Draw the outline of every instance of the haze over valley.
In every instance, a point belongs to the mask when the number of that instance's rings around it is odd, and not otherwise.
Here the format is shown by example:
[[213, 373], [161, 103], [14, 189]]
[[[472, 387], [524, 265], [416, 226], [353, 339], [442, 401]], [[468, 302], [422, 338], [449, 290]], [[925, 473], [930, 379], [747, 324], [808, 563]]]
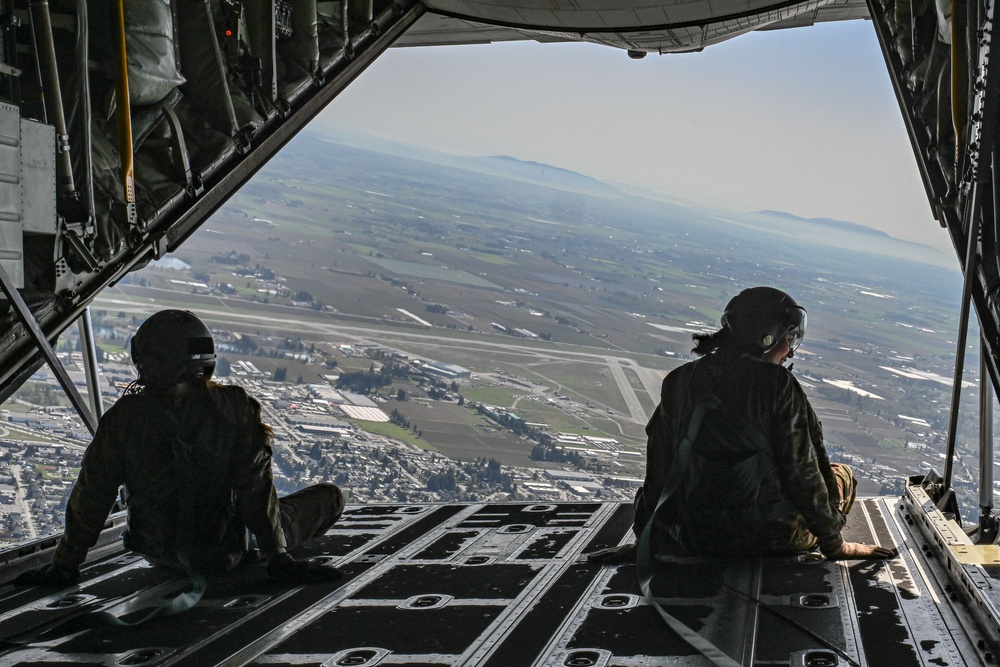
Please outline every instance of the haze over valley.
[[[774, 210], [740, 213], [683, 206], [667, 197], [596, 180], [564, 169], [505, 157], [462, 158], [380, 142], [307, 133], [298, 136], [170, 258], [141, 270], [107, 291], [93, 304], [107, 400], [113, 400], [131, 378], [126, 356], [128, 338], [145, 316], [165, 307], [189, 308], [207, 321], [216, 336], [221, 380], [241, 383], [263, 400], [268, 419], [276, 428], [276, 463], [284, 492], [326, 478], [350, 488], [353, 502], [440, 501], [463, 499], [630, 498], [643, 472], [644, 424], [658, 400], [659, 382], [667, 371], [690, 358], [691, 333], [715, 330], [726, 301], [745, 287], [766, 283], [788, 291], [809, 311], [809, 329], [793, 368], [821, 417], [832, 457], [855, 465], [863, 494], [898, 493], [905, 475], [942, 468], [961, 284], [953, 257], [844, 221], [798, 218]], [[40, 408], [59, 399], [43, 372], [6, 406], [0, 476], [8, 476], [6, 540], [61, 529], [61, 509], [87, 436], [74, 416]], [[957, 480], [970, 506], [975, 478], [976, 410], [964, 409]], [[61, 338], [58, 348], [78, 375], [75, 330]], [[965, 402], [976, 402], [976, 373], [966, 372]], [[977, 369], [978, 345], [970, 345], [967, 368]], [[11, 464], [26, 449], [36, 466]]]

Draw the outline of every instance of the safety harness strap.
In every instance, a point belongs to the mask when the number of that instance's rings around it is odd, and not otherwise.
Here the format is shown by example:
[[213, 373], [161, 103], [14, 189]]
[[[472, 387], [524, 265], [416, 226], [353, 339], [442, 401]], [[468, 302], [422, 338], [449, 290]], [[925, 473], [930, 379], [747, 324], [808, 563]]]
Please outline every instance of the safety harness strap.
[[684, 439], [678, 448], [658, 503], [647, 521], [640, 537], [637, 555], [637, 569], [641, 589], [646, 600], [657, 612], [663, 621], [686, 642], [700, 653], [716, 667], [740, 667], [740, 665], [709, 641], [667, 612], [655, 597], [652, 590], [652, 582], [655, 572], [653, 559], [651, 533], [655, 518], [660, 509], [673, 495], [679, 487], [687, 470], [692, 447], [699, 431], [706, 412], [718, 408], [722, 401], [711, 391], [698, 400], [692, 413]]
[[741, 667], [741, 665], [728, 656], [720, 649], [666, 611], [653, 594], [651, 583], [654, 573], [651, 551], [649, 546], [651, 521], [646, 525], [640, 539], [637, 557], [637, 566], [641, 590], [646, 600], [657, 612], [661, 618], [678, 636], [701, 654], [715, 667]]
[[190, 590], [180, 593], [165, 603], [157, 607], [144, 617], [136, 621], [127, 622], [106, 611], [93, 611], [93, 606], [107, 601], [96, 601], [90, 605], [81, 608], [79, 612], [68, 618], [61, 619], [50, 625], [34, 628], [28, 631], [0, 638], [0, 646], [17, 647], [65, 636], [85, 630], [107, 627], [138, 627], [157, 619], [187, 611], [196, 605], [204, 595], [207, 585], [205, 576], [193, 571], [187, 571], [192, 585]]

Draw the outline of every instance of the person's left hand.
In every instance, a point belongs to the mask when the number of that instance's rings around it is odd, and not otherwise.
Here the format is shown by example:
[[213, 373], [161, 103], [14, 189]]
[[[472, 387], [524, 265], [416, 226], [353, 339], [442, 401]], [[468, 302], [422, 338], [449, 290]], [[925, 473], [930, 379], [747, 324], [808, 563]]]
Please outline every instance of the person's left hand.
[[41, 586], [57, 588], [68, 586], [77, 582], [81, 576], [78, 568], [55, 562], [41, 567], [24, 572], [14, 579], [11, 583], [18, 586]]
[[847, 542], [843, 542], [839, 548], [828, 552], [823, 550], [823, 555], [830, 560], [853, 560], [886, 559], [892, 558], [896, 556], [896, 552], [892, 550], [876, 545]]
[[295, 559], [287, 553], [282, 553], [271, 558], [268, 564], [267, 571], [269, 577], [276, 580], [297, 585], [304, 584], [322, 583], [335, 581], [343, 577], [343, 572], [332, 566], [326, 566]]

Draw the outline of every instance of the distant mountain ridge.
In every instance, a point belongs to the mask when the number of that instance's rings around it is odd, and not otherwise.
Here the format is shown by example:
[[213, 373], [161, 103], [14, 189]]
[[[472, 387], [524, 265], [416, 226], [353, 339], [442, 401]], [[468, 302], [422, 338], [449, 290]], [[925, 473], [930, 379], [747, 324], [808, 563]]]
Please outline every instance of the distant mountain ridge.
[[882, 238], [905, 242], [882, 231], [867, 226], [852, 222], [823, 217], [819, 218], [804, 218], [780, 211], [770, 210], [761, 210], [756, 214], [784, 219], [785, 221], [808, 223], [820, 226], [858, 233], [868, 234]]
[[478, 156], [461, 156], [379, 138], [350, 134], [331, 134], [305, 130], [302, 134], [319, 140], [342, 144], [366, 150], [413, 159], [475, 172], [534, 183], [554, 188], [592, 194], [605, 197], [627, 197], [627, 193], [611, 184], [571, 170], [538, 162], [521, 160], [508, 155]]
[[434, 149], [376, 137], [343, 132], [318, 132], [307, 130], [301, 134], [316, 139], [388, 155], [534, 184], [545, 187], [610, 199], [639, 199], [680, 210], [700, 213], [720, 222], [758, 230], [762, 232], [794, 237], [821, 245], [881, 254], [954, 269], [955, 258], [932, 246], [903, 240], [882, 231], [857, 223], [829, 218], [804, 218], [778, 210], [738, 211], [716, 209], [712, 206], [688, 202], [676, 196], [636, 186], [610, 183], [568, 169], [534, 161], [522, 160], [508, 155], [474, 156], [453, 155]]
[[621, 190], [607, 183], [571, 170], [534, 161], [527, 161], [505, 155], [493, 155], [495, 156], [458, 158], [462, 161], [493, 173], [547, 184], [559, 187], [607, 195], [625, 196]]
[[811, 242], [820, 245], [873, 253], [949, 268], [955, 268], [955, 258], [932, 246], [900, 239], [880, 230], [856, 223], [829, 218], [805, 218], [780, 211], [763, 210], [752, 213], [728, 214], [720, 217], [733, 223], [767, 232]]

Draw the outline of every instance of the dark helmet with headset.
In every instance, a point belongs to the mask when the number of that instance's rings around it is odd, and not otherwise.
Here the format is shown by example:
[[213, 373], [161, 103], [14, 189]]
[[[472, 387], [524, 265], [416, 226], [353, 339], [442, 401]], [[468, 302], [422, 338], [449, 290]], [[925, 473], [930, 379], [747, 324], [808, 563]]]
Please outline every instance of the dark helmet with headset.
[[210, 379], [215, 369], [216, 359], [214, 344], [210, 330], [199, 318], [189, 311], [177, 310], [163, 310], [152, 315], [141, 325], [131, 341], [131, 356], [138, 373], [138, 384], [153, 389], [165, 389], [188, 377], [200, 377]]
[[807, 318], [805, 309], [799, 306], [789, 295], [778, 289], [763, 286], [745, 289], [730, 300], [721, 319], [722, 327], [727, 330], [741, 343], [760, 349], [762, 354], [770, 351], [786, 337], [790, 336], [790, 350], [795, 351], [804, 337]]

